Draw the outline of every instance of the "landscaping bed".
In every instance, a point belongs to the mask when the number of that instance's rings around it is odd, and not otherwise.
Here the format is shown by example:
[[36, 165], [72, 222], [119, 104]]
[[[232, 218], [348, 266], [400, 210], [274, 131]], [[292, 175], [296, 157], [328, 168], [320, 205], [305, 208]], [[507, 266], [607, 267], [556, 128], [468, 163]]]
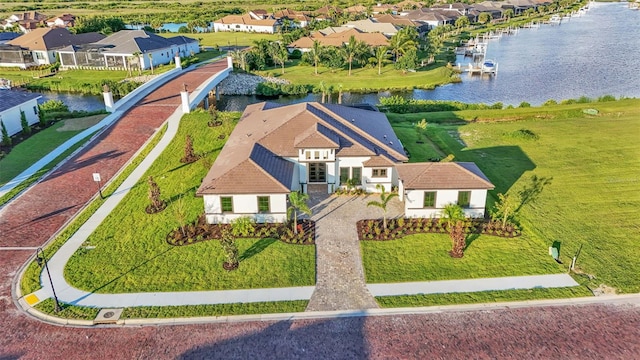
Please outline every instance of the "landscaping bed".
[[[297, 233], [293, 231], [293, 223], [275, 223], [253, 224], [242, 237], [247, 238], [255, 238], [260, 239], [269, 238], [273, 238], [289, 244], [310, 245], [315, 244], [315, 222], [311, 220], [306, 219], [304, 220], [299, 220], [297, 226]], [[210, 240], [220, 240], [225, 229], [232, 232], [232, 225], [228, 224], [208, 224], [203, 213], [196, 221], [187, 225], [171, 230], [166, 238], [167, 243], [176, 246], [182, 246]]]
[[[407, 235], [426, 233], [435, 233], [446, 234], [448, 232], [443, 223], [437, 218], [401, 218], [389, 220], [387, 228], [383, 228], [383, 221], [378, 219], [361, 220], [357, 222], [357, 230], [359, 240], [391, 240], [401, 238]], [[517, 237], [521, 235], [521, 231], [517, 226], [508, 223], [503, 227], [501, 223], [496, 221], [483, 220], [469, 220], [464, 223], [465, 234], [481, 234], [509, 238]]]

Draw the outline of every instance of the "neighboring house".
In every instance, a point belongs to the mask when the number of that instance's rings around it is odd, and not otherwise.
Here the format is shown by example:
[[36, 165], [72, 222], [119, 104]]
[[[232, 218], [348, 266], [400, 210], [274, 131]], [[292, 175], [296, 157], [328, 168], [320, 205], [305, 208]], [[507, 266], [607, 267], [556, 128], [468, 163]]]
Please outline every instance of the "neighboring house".
[[[203, 198], [206, 218], [209, 223], [226, 223], [243, 216], [249, 216], [258, 222], [286, 222], [287, 196], [291, 191], [308, 192], [309, 187], [319, 188], [324, 192], [331, 193], [349, 182], [370, 192], [376, 192], [379, 184], [389, 191], [398, 186], [410, 192], [403, 197], [407, 214], [413, 216], [437, 216], [430, 212], [416, 209], [417, 194], [412, 191], [436, 191], [435, 210], [448, 201], [454, 203], [459, 197], [468, 208], [464, 211], [471, 216], [483, 216], [487, 189], [494, 188], [474, 164], [452, 164], [419, 163], [403, 165], [408, 160], [403, 147], [383, 113], [334, 104], [306, 103], [286, 105], [265, 102], [248, 106], [196, 193]], [[433, 176], [434, 181], [424, 181], [424, 176]], [[406, 174], [417, 174], [412, 179]], [[422, 204], [430, 204], [422, 199]]]
[[24, 112], [26, 118], [29, 125], [32, 125], [39, 122], [37, 102], [42, 96], [40, 94], [22, 91], [12, 90], [0, 90], [0, 118], [10, 136], [14, 135], [22, 131], [21, 118], [21, 112]]
[[39, 28], [7, 42], [4, 46], [0, 46], [0, 65], [5, 66], [17, 66], [23, 68], [34, 66], [52, 64], [56, 62], [56, 51], [66, 46], [88, 44], [104, 38], [104, 35], [97, 33], [73, 34], [69, 32], [66, 28]]
[[217, 20], [213, 22], [215, 32], [245, 32], [268, 33], [272, 34], [277, 32], [280, 25], [280, 21], [272, 18], [268, 18], [264, 19], [260, 16], [256, 16], [250, 12], [249, 14], [239, 15], [229, 15]]
[[439, 217], [446, 205], [456, 203], [460, 205], [468, 217], [481, 218], [485, 213], [487, 190], [492, 190], [494, 186], [474, 163], [435, 162], [431, 163], [409, 163], [396, 165], [399, 180], [398, 185], [399, 199], [405, 203], [405, 217]]
[[0, 32], [0, 45], [4, 44], [20, 36], [22, 35], [20, 33], [12, 32]]
[[30, 12], [25, 12], [14, 14], [5, 20], [2, 25], [6, 29], [11, 29], [17, 27], [21, 32], [26, 33], [39, 27], [40, 26], [44, 26], [46, 20], [49, 16], [33, 11], [28, 11]]
[[397, 14], [399, 8], [395, 5], [387, 4], [382, 4], [378, 3], [378, 4], [372, 6], [372, 14]]
[[273, 14], [273, 18], [280, 21], [281, 25], [285, 19], [294, 22], [295, 26], [304, 28], [309, 25], [309, 23], [313, 20], [310, 16], [305, 13], [287, 9], [277, 11]]
[[58, 51], [60, 55], [61, 66], [65, 68], [91, 68], [126, 69], [130, 66], [139, 64], [142, 69], [149, 69], [151, 65], [156, 66], [170, 63], [174, 59], [176, 54], [183, 57], [200, 52], [198, 40], [183, 36], [178, 36], [167, 38], [141, 30], [122, 30], [99, 41], [81, 46], [70, 46]]
[[316, 32], [307, 37], [303, 37], [286, 46], [290, 51], [297, 49], [303, 52], [310, 51], [313, 46], [313, 42], [317, 41], [324, 46], [334, 46], [338, 47], [348, 43], [352, 35], [357, 41], [361, 41], [370, 46], [389, 46], [389, 39], [384, 35], [380, 33], [366, 33], [354, 28], [338, 32], [334, 32], [337, 28], [330, 28], [334, 30], [323, 29], [323, 31], [327, 32], [327, 36], [320, 32]]
[[453, 25], [458, 17], [461, 16], [458, 12], [447, 12], [439, 10], [434, 10], [423, 8], [424, 9], [419, 9], [409, 12], [406, 16], [406, 18], [418, 23], [420, 23], [429, 27], [429, 29], [444, 25], [449, 24]]
[[46, 20], [46, 25], [49, 27], [71, 27], [75, 26], [75, 16], [71, 14], [65, 14]]
[[362, 5], [353, 5], [355, 6], [351, 6], [344, 9], [344, 12], [351, 14], [358, 15], [366, 15], [369, 13], [369, 9], [366, 7]]
[[350, 21], [342, 25], [345, 27], [354, 28], [367, 33], [381, 33], [388, 37], [391, 37], [396, 34], [398, 30], [393, 24], [384, 22], [378, 22], [374, 20], [370, 19], [363, 19], [365, 20]]
[[389, 23], [397, 27], [415, 27], [421, 35], [429, 30], [429, 26], [412, 20], [404, 16], [388, 14], [379, 14], [374, 17], [376, 22], [381, 23]]

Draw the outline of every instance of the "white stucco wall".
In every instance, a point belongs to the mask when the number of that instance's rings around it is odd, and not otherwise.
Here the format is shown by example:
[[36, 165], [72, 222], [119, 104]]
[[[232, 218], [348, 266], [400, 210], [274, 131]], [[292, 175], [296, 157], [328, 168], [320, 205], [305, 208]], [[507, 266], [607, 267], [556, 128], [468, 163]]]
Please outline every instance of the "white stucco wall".
[[[239, 217], [248, 216], [252, 218], [259, 223], [269, 222], [269, 223], [286, 221], [287, 198], [285, 194], [245, 194], [241, 195], [203, 195], [206, 218], [209, 223], [227, 223]], [[258, 196], [270, 196], [270, 213], [258, 213]], [[233, 212], [223, 213], [221, 207], [220, 198], [228, 196], [232, 197], [233, 207]]]
[[[458, 190], [404, 190], [401, 183], [399, 189], [401, 193], [401, 198], [405, 203], [405, 213], [407, 217], [440, 217], [443, 208], [449, 204], [456, 203], [458, 198]], [[462, 189], [459, 191], [471, 191], [470, 206], [464, 209], [466, 216], [475, 218], [484, 217], [486, 202], [487, 190], [481, 189], [472, 190], [466, 189]], [[435, 208], [423, 208], [424, 196], [425, 191], [436, 191], [436, 204]]]
[[38, 114], [34, 112], [34, 107], [38, 108], [37, 107], [37, 99], [33, 99], [26, 102], [19, 106], [14, 107], [6, 110], [0, 113], [0, 119], [4, 124], [10, 137], [11, 136], [22, 131], [21, 121], [21, 117], [20, 110], [24, 111], [28, 123], [30, 126], [39, 122]]
[[242, 24], [223, 24], [214, 22], [214, 32], [250, 32], [265, 33], [269, 33], [273, 34], [275, 31], [273, 26], [250, 25]]
[[[378, 167], [372, 168], [368, 167], [363, 169], [363, 187], [369, 192], [379, 192], [375, 187], [379, 184], [383, 186], [387, 192], [391, 191], [393, 184], [393, 173], [395, 169], [391, 167]], [[372, 177], [373, 169], [387, 169], [387, 176], [383, 177]]]

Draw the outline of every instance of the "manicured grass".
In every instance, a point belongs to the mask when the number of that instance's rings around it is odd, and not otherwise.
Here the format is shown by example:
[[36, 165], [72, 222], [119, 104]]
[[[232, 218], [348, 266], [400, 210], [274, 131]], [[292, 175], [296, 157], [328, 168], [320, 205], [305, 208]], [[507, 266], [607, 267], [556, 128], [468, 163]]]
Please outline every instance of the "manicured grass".
[[410, 122], [404, 122], [393, 125], [394, 131], [399, 138], [402, 139], [402, 144], [408, 151], [410, 155], [410, 158], [416, 158], [422, 161], [435, 158], [444, 158], [447, 154], [442, 153], [438, 147], [432, 144], [429, 138], [425, 134], [425, 130], [416, 130], [416, 126]]
[[[88, 220], [103, 203], [103, 199], [96, 197], [91, 203], [76, 216], [76, 218], [49, 243], [44, 248], [45, 256], [49, 258]], [[124, 181], [139, 164], [143, 161], [146, 156], [160, 140], [166, 131], [166, 125], [164, 125], [146, 145], [142, 151], [129, 163], [119, 176], [113, 179], [103, 190], [103, 194], [107, 197], [111, 195]], [[40, 276], [42, 269], [35, 261], [31, 261], [27, 266], [20, 282], [20, 290], [23, 295], [29, 294], [41, 288], [40, 280]]]
[[[166, 235], [180, 224], [177, 209], [181, 201], [185, 205], [187, 222], [195, 220], [203, 211], [203, 200], [193, 195], [227, 139], [218, 139], [221, 134], [228, 136], [240, 114], [222, 113], [227, 119], [221, 127], [207, 127], [210, 114], [200, 111], [183, 117], [178, 135], [155, 162], [147, 173], [118, 206], [87, 240], [86, 244], [96, 247], [90, 250], [81, 248], [70, 260], [65, 269], [65, 276], [72, 285], [85, 290], [106, 293], [149, 291], [180, 291], [301, 286], [314, 284], [315, 274], [315, 248], [311, 246], [288, 245], [277, 241], [239, 239], [237, 243], [240, 256], [253, 253], [257, 247], [259, 252], [241, 261], [238, 270], [228, 272], [222, 268], [223, 256], [220, 244], [215, 240], [182, 247], [172, 247], [165, 242]], [[150, 215], [143, 210], [149, 204], [147, 176], [152, 176], [161, 189], [162, 196], [169, 204], [162, 213]], [[187, 133], [193, 137], [195, 151], [204, 155], [203, 159], [191, 164], [183, 164], [179, 161], [184, 151], [184, 140]]]
[[551, 299], [592, 296], [592, 293], [584, 286], [577, 287], [557, 288], [538, 288], [527, 290], [512, 290], [460, 293], [432, 294], [394, 296], [376, 297], [378, 304], [384, 308], [409, 307], [447, 305], [513, 301], [528, 300]]
[[[307, 308], [308, 300], [300, 300], [298, 301], [266, 302], [252, 303], [239, 303], [208, 305], [176, 306], [168, 306], [164, 307], [154, 306], [132, 307], [125, 308], [120, 318], [122, 319], [159, 318], [179, 318], [198, 317], [239, 315], [258, 314], [302, 312]], [[35, 308], [44, 313], [62, 318], [70, 319], [91, 320], [95, 319], [101, 308], [70, 305], [71, 304], [61, 303], [62, 311], [56, 313], [54, 300], [49, 298], [36, 305]]]
[[319, 67], [317, 76], [315, 73], [315, 68], [310, 65], [300, 65], [297, 60], [288, 62], [285, 68], [285, 74], [281, 74], [281, 68], [271, 68], [257, 72], [258, 74], [276, 76], [287, 80], [294, 84], [310, 84], [316, 86], [322, 81], [328, 86], [330, 85], [336, 87], [335, 91], [337, 92], [337, 86], [341, 84], [344, 91], [361, 92], [366, 92], [388, 90], [411, 90], [415, 88], [433, 88], [440, 85], [449, 83], [458, 76], [444, 66], [435, 69], [403, 73], [399, 70], [395, 70], [392, 64], [387, 64], [382, 70], [382, 74], [378, 75], [378, 68], [354, 68], [350, 77], [347, 70], [337, 70], [333, 71], [324, 67]]
[[[577, 265], [579, 270], [596, 277], [586, 285], [593, 289], [603, 283], [625, 293], [640, 291], [637, 274], [640, 269], [640, 253], [637, 244], [640, 239], [640, 218], [636, 217], [640, 202], [638, 189], [640, 169], [640, 144], [637, 140], [640, 129], [640, 100], [628, 99], [622, 101], [552, 106], [539, 108], [481, 111], [464, 111], [447, 114], [458, 119], [458, 124], [463, 119], [486, 121], [456, 125], [429, 125], [428, 134], [445, 152], [455, 154], [457, 161], [474, 161], [496, 186], [495, 192], [517, 192], [529, 184], [531, 175], [552, 178], [535, 202], [523, 206], [517, 217], [523, 228], [529, 250], [522, 255], [534, 259], [551, 259], [547, 254], [549, 246], [556, 241], [561, 244], [560, 257], [566, 269], [576, 251], [583, 246]], [[514, 133], [522, 129], [528, 130], [539, 136], [537, 140], [514, 137]], [[425, 116], [430, 122], [430, 114], [402, 115], [405, 121], [418, 121]], [[595, 116], [584, 114], [581, 109], [596, 108], [600, 113]], [[508, 258], [495, 258], [501, 262], [521, 256], [516, 251]], [[472, 243], [470, 251], [485, 240], [479, 239]], [[452, 263], [459, 260], [446, 259]], [[393, 116], [396, 122], [401, 118]]]
[[[0, 185], [3, 185], [29, 167], [63, 143], [84, 130], [72, 130], [64, 131], [60, 129], [65, 125], [65, 121], [60, 121], [55, 124], [35, 134], [12, 148], [10, 153], [4, 158], [0, 160]], [[103, 118], [107, 115], [97, 115]]]
[[447, 234], [415, 234], [397, 240], [387, 241], [360, 241], [367, 283], [384, 283], [478, 278], [555, 273], [562, 271], [555, 261], [538, 247], [526, 236], [510, 239], [484, 235], [472, 237], [462, 259], [452, 259], [447, 252], [451, 249], [451, 240]]

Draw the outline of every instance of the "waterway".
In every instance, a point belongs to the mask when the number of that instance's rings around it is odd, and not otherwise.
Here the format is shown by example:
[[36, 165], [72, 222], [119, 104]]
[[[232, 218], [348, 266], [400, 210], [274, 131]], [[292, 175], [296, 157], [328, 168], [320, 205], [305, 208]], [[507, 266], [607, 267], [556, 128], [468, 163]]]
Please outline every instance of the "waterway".
[[[343, 103], [366, 103], [377, 104], [380, 97], [398, 95], [408, 98], [440, 100], [453, 100], [470, 103], [492, 103], [501, 102], [505, 105], [517, 105], [524, 101], [537, 106], [548, 100], [578, 99], [582, 96], [596, 98], [605, 95], [612, 95], [616, 97], [640, 97], [640, 17], [640, 11], [629, 10], [626, 3], [591, 3], [589, 11], [583, 16], [564, 19], [560, 25], [543, 24], [538, 28], [520, 29], [517, 34], [490, 40], [487, 51], [487, 58], [498, 62], [498, 73], [496, 77], [461, 74], [462, 82], [439, 87], [433, 90], [417, 90], [401, 93], [382, 92], [371, 94], [344, 94]], [[219, 104], [220, 109], [231, 110], [243, 110], [248, 104], [263, 101], [255, 96], [224, 96]], [[285, 97], [273, 101], [284, 103], [321, 100], [319, 94], [310, 94], [304, 97]], [[460, 56], [456, 62], [468, 62], [469, 58]]]
[[[343, 94], [343, 103], [364, 103], [377, 104], [380, 97], [398, 95], [408, 98], [440, 100], [453, 100], [471, 103], [492, 103], [501, 102], [505, 105], [517, 105], [524, 101], [537, 106], [548, 100], [576, 99], [582, 96], [596, 98], [605, 95], [612, 95], [616, 97], [640, 97], [640, 15], [640, 11], [629, 10], [626, 3], [591, 3], [589, 11], [583, 16], [564, 19], [560, 25], [543, 24], [538, 28], [522, 29], [516, 34], [489, 41], [487, 57], [498, 63], [498, 76], [473, 76], [461, 74], [462, 82], [439, 87], [433, 90], [418, 90], [400, 93], [384, 92], [368, 94]], [[101, 97], [64, 94], [45, 94], [45, 98], [55, 98], [65, 101], [72, 110], [95, 110], [103, 107]], [[223, 96], [218, 105], [219, 109], [242, 111], [248, 104], [264, 101], [254, 96]], [[285, 97], [271, 101], [286, 103], [321, 100], [319, 94], [310, 94], [303, 97]], [[459, 57], [456, 62], [469, 62], [468, 58]]]

